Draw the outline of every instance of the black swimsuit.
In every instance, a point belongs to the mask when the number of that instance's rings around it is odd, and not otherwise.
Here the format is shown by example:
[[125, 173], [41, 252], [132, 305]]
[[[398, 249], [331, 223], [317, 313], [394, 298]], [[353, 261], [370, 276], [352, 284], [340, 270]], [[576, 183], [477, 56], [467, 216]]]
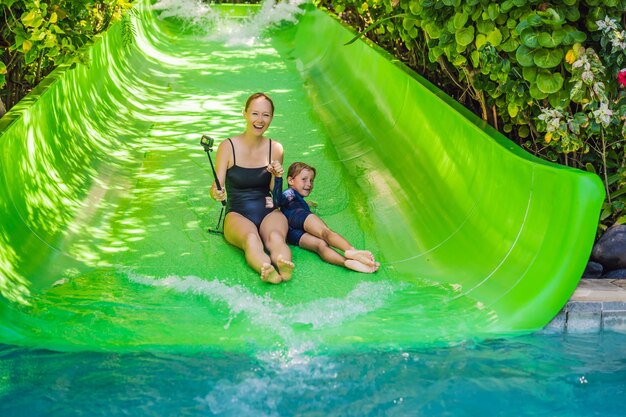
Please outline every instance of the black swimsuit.
[[[269, 188], [272, 177], [271, 173], [267, 171], [266, 166], [255, 168], [248, 168], [237, 166], [235, 156], [235, 149], [230, 137], [229, 139], [233, 152], [233, 166], [227, 169], [226, 175], [227, 207], [227, 213], [234, 212], [240, 214], [252, 222], [259, 228], [263, 219], [275, 209], [266, 207], [266, 197], [270, 197]], [[269, 148], [269, 160], [271, 163], [271, 152], [272, 144], [270, 139]]]

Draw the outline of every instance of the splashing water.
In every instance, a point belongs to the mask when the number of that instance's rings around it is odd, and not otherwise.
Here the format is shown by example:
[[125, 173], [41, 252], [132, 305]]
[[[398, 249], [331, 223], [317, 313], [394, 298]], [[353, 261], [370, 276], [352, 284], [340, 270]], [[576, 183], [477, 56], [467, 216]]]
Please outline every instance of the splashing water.
[[[294, 327], [305, 325], [315, 330], [338, 326], [383, 307], [387, 299], [402, 286], [397, 284], [370, 282], [361, 282], [342, 298], [323, 298], [304, 303], [286, 306], [274, 300], [268, 295], [261, 296], [253, 293], [247, 288], [237, 285], [230, 286], [216, 279], [209, 281], [193, 276], [170, 276], [161, 279], [132, 273], [128, 273], [129, 280], [139, 284], [170, 289], [178, 293], [200, 295], [215, 303], [226, 303], [230, 312], [230, 320], [243, 313], [255, 326], [272, 331], [283, 339], [289, 353], [303, 352], [314, 346], [309, 342], [296, 334]], [[225, 326], [225, 330], [230, 326], [230, 322]]]
[[295, 22], [298, 15], [304, 11], [301, 7], [307, 0], [285, 0], [277, 2], [276, 0], [265, 0], [257, 13], [237, 20], [199, 0], [161, 0], [151, 6], [153, 10], [160, 12], [159, 18], [163, 19], [173, 17], [181, 19], [190, 27], [206, 35], [209, 40], [223, 42], [227, 45], [254, 45], [266, 30], [286, 22]]

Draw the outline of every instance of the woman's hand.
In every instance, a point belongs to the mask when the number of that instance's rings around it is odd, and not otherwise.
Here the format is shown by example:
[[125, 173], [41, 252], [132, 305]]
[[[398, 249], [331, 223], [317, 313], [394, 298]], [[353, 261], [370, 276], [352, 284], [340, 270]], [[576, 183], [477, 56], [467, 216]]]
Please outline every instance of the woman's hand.
[[226, 200], [226, 192], [224, 188], [221, 189], [223, 190], [218, 190], [216, 184], [217, 183], [213, 183], [210, 190], [210, 196], [215, 200], [220, 202]]
[[279, 161], [275, 160], [274, 160], [267, 166], [267, 170], [271, 173], [276, 177], [281, 178], [283, 174], [284, 171], [282, 165]]

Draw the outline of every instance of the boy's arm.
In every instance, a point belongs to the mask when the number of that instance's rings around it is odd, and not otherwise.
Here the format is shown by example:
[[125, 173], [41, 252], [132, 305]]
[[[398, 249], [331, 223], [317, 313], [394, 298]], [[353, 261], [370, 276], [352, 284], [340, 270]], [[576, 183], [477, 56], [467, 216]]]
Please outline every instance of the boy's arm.
[[278, 208], [282, 206], [284, 203], [284, 197], [282, 191], [283, 180], [282, 177], [275, 177], [274, 180], [274, 185], [272, 193], [272, 195], [274, 207]]

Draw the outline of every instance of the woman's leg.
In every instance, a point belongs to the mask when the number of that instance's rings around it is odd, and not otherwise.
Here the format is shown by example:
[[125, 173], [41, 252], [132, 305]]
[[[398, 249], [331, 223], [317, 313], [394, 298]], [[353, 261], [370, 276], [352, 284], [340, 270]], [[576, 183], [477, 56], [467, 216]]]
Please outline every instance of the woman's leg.
[[277, 271], [272, 267], [270, 257], [266, 254], [258, 231], [254, 223], [237, 213], [231, 212], [226, 215], [224, 222], [224, 235], [227, 242], [243, 250], [248, 265], [261, 274], [261, 279], [273, 283], [281, 283], [281, 278]]
[[286, 237], [288, 229], [287, 219], [280, 211], [276, 210], [267, 215], [263, 220], [260, 226], [259, 231], [260, 236], [265, 246], [270, 253], [270, 257], [273, 262], [278, 268], [282, 279], [286, 281], [291, 278], [294, 267], [291, 250], [286, 242]]
[[356, 260], [368, 266], [377, 268], [378, 263], [376, 263], [373, 254], [366, 250], [357, 250], [342, 236], [329, 228], [321, 218], [314, 214], [309, 214], [304, 223], [304, 228], [306, 232], [327, 242], [329, 246], [336, 248], [344, 252], [345, 257], [347, 258]]

